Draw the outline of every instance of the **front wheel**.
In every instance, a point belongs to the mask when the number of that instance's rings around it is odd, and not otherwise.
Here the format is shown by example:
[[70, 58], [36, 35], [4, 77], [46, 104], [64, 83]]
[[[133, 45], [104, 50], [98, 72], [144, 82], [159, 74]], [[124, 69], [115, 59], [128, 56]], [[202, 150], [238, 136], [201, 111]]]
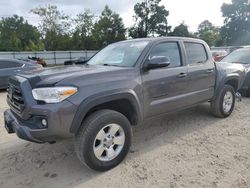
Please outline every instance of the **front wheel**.
[[120, 113], [115, 111], [109, 110], [102, 110], [95, 112], [86, 119], [82, 125], [80, 130], [76, 136], [75, 148], [77, 155], [81, 162], [82, 162], [92, 169], [99, 171], [105, 171], [110, 169], [118, 165], [126, 156], [129, 150], [131, 143], [132, 132], [130, 123], [126, 117]]
[[233, 112], [235, 104], [235, 91], [233, 87], [229, 85], [225, 85], [221, 90], [216, 98], [216, 99], [211, 102], [211, 110], [212, 114], [216, 116], [217, 117], [223, 118], [227, 117]]

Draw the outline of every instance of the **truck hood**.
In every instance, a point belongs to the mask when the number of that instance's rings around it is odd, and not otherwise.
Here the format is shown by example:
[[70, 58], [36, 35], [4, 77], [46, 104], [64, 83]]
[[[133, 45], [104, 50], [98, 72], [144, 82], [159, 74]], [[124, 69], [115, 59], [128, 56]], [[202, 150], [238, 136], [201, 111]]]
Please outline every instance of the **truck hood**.
[[128, 69], [132, 69], [130, 68], [119, 67], [109, 66], [101, 66], [97, 65], [93, 66], [87, 65], [82, 65], [78, 66], [64, 66], [49, 68], [41, 70], [27, 72], [17, 75], [28, 79], [32, 87], [41, 87], [52, 86], [61, 81], [65, 79], [70, 78], [87, 75], [104, 73], [109, 72], [115, 72], [121, 70]]

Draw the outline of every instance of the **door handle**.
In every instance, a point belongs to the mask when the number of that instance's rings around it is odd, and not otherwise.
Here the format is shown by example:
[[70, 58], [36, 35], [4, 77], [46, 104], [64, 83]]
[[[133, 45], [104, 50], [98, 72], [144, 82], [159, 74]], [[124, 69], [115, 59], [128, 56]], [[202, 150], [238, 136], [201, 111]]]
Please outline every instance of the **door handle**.
[[206, 73], [213, 73], [214, 71], [214, 69], [210, 69], [206, 70]]
[[178, 78], [183, 78], [187, 76], [187, 74], [185, 73], [180, 73], [178, 76]]

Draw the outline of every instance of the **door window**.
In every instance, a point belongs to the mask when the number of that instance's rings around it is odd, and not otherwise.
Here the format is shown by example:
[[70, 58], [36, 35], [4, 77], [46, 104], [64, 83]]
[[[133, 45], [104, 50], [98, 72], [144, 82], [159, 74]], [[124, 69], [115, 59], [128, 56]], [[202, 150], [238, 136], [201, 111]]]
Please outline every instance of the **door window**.
[[177, 42], [167, 42], [165, 43], [161, 43], [157, 45], [154, 47], [153, 48], [150, 53], [149, 58], [150, 59], [154, 56], [164, 56], [170, 59], [170, 65], [167, 67], [177, 67], [181, 66], [181, 60], [179, 46]]
[[208, 58], [207, 53], [203, 44], [195, 43], [185, 42], [185, 47], [187, 55], [187, 64], [193, 64], [202, 63], [206, 62]]

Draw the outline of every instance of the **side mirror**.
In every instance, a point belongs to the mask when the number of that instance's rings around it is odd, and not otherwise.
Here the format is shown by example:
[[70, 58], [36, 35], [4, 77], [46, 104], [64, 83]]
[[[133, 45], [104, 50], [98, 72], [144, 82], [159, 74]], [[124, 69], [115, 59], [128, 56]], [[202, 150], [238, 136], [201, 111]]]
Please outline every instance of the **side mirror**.
[[168, 57], [164, 56], [154, 56], [149, 60], [147, 61], [146, 66], [146, 67], [148, 70], [153, 69], [161, 68], [166, 67], [170, 65], [170, 59]]

